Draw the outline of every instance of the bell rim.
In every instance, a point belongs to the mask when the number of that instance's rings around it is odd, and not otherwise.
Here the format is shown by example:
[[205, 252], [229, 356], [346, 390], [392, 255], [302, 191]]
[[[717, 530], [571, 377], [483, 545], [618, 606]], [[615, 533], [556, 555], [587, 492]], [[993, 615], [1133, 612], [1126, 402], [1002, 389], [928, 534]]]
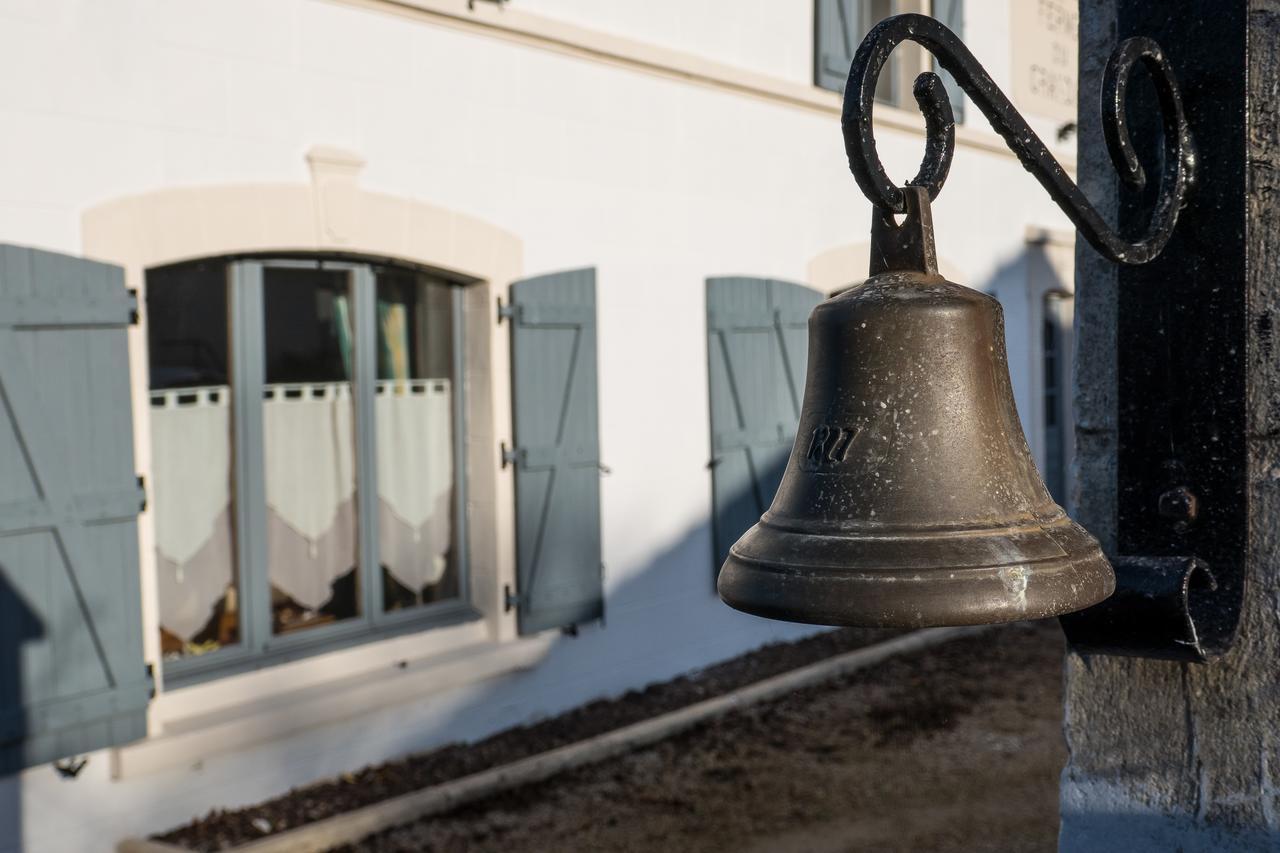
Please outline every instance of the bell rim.
[[1060, 616], [1097, 604], [1111, 595], [1115, 587], [1114, 572], [1095, 539], [1068, 518], [1068, 528], [1040, 531], [1042, 537], [1060, 541], [1061, 554], [966, 566], [934, 565], [780, 565], [776, 562], [751, 558], [732, 547], [716, 583], [721, 600], [736, 610], [768, 618], [820, 625], [911, 628], [989, 624]]
[[890, 539], [903, 536], [915, 538], [940, 538], [960, 536], [984, 536], [998, 530], [1017, 531], [1038, 531], [1075, 524], [1062, 508], [1050, 501], [1051, 512], [1044, 514], [1031, 513], [978, 520], [968, 523], [941, 524], [932, 522], [909, 523], [901, 522], [874, 524], [866, 520], [854, 521], [844, 519], [828, 522], [794, 519], [766, 510], [756, 526], [764, 526], [779, 532], [844, 539]]

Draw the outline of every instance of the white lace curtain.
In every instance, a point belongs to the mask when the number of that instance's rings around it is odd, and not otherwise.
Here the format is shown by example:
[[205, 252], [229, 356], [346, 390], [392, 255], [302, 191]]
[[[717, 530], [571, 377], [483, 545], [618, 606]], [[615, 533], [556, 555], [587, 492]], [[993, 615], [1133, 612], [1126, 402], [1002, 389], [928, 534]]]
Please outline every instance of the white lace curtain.
[[[269, 387], [263, 406], [265, 471], [270, 582], [305, 607], [315, 610], [329, 598], [331, 582], [357, 564], [355, 440], [350, 386], [345, 382]], [[161, 623], [169, 632], [186, 641], [202, 629], [233, 580], [229, 388], [156, 392], [151, 411], [155, 513]], [[375, 398], [380, 561], [401, 584], [416, 592], [443, 579], [452, 542], [453, 458], [452, 387], [447, 379], [380, 381]]]

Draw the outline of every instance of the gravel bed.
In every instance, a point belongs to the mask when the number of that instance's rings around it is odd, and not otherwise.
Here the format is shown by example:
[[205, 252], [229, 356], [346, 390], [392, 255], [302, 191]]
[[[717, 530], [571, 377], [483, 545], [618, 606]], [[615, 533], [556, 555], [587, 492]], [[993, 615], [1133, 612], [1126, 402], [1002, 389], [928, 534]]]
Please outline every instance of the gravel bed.
[[773, 853], [891, 853], [1053, 852], [1057, 850], [1059, 777], [1066, 755], [1062, 734], [1062, 638], [1055, 621], [1006, 627], [893, 659], [843, 678], [725, 716], [654, 746], [378, 834], [335, 853], [647, 853], [651, 851]]
[[543, 752], [707, 699], [772, 676], [885, 639], [899, 632], [862, 629], [840, 629], [795, 642], [773, 644], [701, 671], [608, 700], [597, 701], [549, 719], [510, 729], [473, 744], [452, 744], [439, 749], [363, 769], [294, 790], [283, 796], [246, 808], [213, 811], [203, 818], [152, 837], [196, 851], [217, 851], [321, 819]]

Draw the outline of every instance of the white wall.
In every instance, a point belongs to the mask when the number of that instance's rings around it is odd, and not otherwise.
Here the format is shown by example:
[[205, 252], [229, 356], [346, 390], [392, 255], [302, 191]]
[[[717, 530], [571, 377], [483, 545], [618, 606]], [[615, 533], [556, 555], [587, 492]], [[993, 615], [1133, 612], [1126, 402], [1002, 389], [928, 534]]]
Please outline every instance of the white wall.
[[[81, 249], [80, 216], [86, 208], [123, 195], [180, 186], [262, 181], [305, 182], [304, 151], [316, 144], [344, 146], [367, 158], [362, 185], [482, 217], [522, 238], [528, 274], [592, 265], [599, 269], [600, 407], [602, 458], [614, 473], [602, 481], [609, 624], [560, 641], [536, 671], [453, 692], [179, 770], [113, 782], [103, 752], [72, 782], [44, 766], [0, 783], [0, 824], [19, 822], [29, 850], [105, 850], [123, 835], [159, 830], [211, 809], [253, 802], [311, 780], [458, 738], [473, 737], [669, 676], [808, 629], [749, 618], [721, 605], [712, 592], [703, 280], [708, 276], [737, 273], [803, 280], [809, 258], [834, 245], [866, 240], [869, 208], [848, 174], [836, 115], [558, 53], [335, 0], [118, 0], [109, 4], [67, 0], [0, 1], [0, 240], [75, 253]], [[811, 3], [590, 2], [583, 0], [519, 0], [512, 4], [808, 83]], [[1010, 156], [962, 146], [935, 212], [940, 254], [964, 272], [963, 283], [1004, 294], [1016, 284], [1026, 225], [1069, 227], [1040, 189]], [[880, 146], [896, 178], [915, 172], [921, 139], [886, 131]], [[1015, 386], [1025, 396], [1025, 359], [1015, 358]], [[1010, 311], [1010, 346], [1025, 347]], [[994, 39], [984, 53], [1008, 49]]]
[[805, 0], [643, 0], [509, 0], [510, 9], [534, 12], [573, 24], [675, 49], [719, 62], [803, 84], [812, 82], [813, 1]]

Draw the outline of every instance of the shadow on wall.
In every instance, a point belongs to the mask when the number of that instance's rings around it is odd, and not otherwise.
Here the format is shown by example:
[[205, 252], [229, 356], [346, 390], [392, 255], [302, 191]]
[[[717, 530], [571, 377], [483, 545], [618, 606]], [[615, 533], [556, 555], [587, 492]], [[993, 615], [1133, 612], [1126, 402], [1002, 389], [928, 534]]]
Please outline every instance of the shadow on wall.
[[[576, 635], [560, 634], [534, 667], [477, 685], [461, 703], [427, 729], [403, 726], [401, 739], [383, 746], [384, 755], [405, 755], [432, 749], [451, 741], [474, 741], [511, 726], [533, 723], [597, 699], [613, 697], [722, 661], [769, 642], [799, 638], [825, 628], [776, 622], [740, 613], [721, 603], [714, 590], [710, 518], [693, 525], [617, 586], [607, 585], [605, 622], [581, 626]], [[400, 713], [413, 720], [414, 710], [408, 706]]]
[[[199, 780], [189, 772], [174, 775], [169, 802], [144, 804], [147, 814], [136, 814], [133, 834], [163, 831], [214, 809], [241, 807], [283, 794], [288, 788], [455, 743], [477, 741], [504, 729], [535, 722], [601, 698], [607, 698], [719, 662], [766, 643], [799, 638], [826, 629], [768, 621], [734, 611], [719, 601], [710, 583], [712, 547], [709, 518], [693, 524], [623, 580], [607, 589], [607, 623], [582, 625], [576, 636], [558, 635], [535, 667], [386, 709], [354, 725], [300, 734], [290, 743], [278, 741], [258, 760], [253, 778], [243, 777], [247, 754], [205, 758]], [[209, 799], [210, 791], [218, 791], [223, 801]]]
[[23, 850], [22, 795], [19, 772], [21, 765], [22, 746], [27, 732], [25, 700], [26, 696], [23, 680], [23, 647], [26, 642], [44, 637], [44, 626], [20, 593], [9, 582], [6, 568], [0, 564], [0, 851]]

